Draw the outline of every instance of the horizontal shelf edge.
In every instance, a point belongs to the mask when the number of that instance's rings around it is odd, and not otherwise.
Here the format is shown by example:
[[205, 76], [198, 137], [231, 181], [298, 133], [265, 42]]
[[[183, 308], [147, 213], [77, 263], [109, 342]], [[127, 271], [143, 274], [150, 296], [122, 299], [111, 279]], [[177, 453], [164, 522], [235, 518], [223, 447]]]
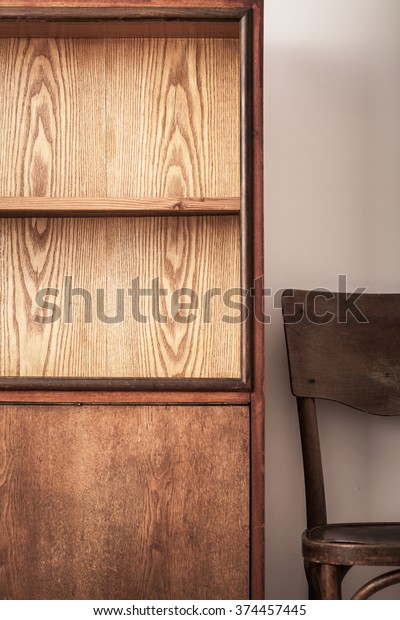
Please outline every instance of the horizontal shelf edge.
[[[177, 20], [184, 21], [199, 20], [224, 21], [241, 19], [251, 7], [254, 0], [229, 0], [229, 6], [204, 7], [204, 0], [189, 1], [186, 6], [177, 6], [173, 7], [169, 1], [161, 0], [158, 5], [148, 6], [149, 0], [139, 1], [133, 5], [132, 0], [94, 0], [90, 1], [74, 0], [41, 0], [40, 6], [29, 6], [26, 0], [13, 0], [9, 3], [3, 2], [0, 8], [0, 20], [6, 20], [15, 19], [29, 21], [41, 20], [46, 21], [58, 21], [69, 20], [76, 21], [109, 20]], [[217, 0], [224, 5], [227, 0]]]
[[0, 197], [0, 217], [96, 217], [174, 215], [231, 215], [240, 213], [240, 198], [236, 197], [218, 198], [100, 198], [59, 198], [19, 197]]
[[233, 21], [190, 21], [141, 20], [131, 21], [127, 20], [77, 21], [53, 21], [5, 20], [0, 18], [0, 38], [24, 37], [37, 38], [41, 37], [62, 38], [146, 38], [224, 38], [235, 39], [239, 38], [239, 22]]
[[234, 392], [247, 391], [248, 387], [240, 378], [132, 378], [106, 377], [93, 378], [71, 377], [33, 377], [17, 376], [15, 377], [0, 377], [0, 391], [20, 390], [37, 391], [111, 391], [131, 392], [133, 397], [134, 391], [161, 391], [204, 392], [221, 391]]
[[225, 405], [250, 404], [251, 396], [248, 392], [154, 392], [111, 392], [77, 391], [71, 392], [63, 391], [59, 392], [45, 391], [0, 391], [0, 405], [11, 404], [23, 404], [27, 403], [52, 405], [87, 404], [136, 405], [145, 404], [175, 404], [179, 405], [192, 404], [214, 405], [218, 404]]

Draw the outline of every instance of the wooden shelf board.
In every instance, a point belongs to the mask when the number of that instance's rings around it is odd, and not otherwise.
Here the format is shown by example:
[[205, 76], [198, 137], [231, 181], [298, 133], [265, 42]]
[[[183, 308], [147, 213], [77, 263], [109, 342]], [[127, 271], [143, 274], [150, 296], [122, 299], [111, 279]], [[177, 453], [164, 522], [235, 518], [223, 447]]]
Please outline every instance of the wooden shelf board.
[[43, 217], [116, 216], [180, 215], [231, 215], [240, 213], [240, 198], [175, 198], [162, 199], [158, 198], [75, 198], [0, 197], [0, 217]]

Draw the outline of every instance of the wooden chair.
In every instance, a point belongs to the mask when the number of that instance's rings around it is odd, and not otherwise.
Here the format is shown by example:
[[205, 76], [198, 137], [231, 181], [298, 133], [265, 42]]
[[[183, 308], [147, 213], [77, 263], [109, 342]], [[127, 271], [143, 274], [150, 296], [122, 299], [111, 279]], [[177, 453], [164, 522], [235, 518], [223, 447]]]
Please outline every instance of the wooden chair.
[[[292, 290], [283, 292], [282, 303], [292, 391], [297, 399], [304, 467], [307, 514], [307, 528], [303, 535], [303, 554], [310, 598], [341, 599], [341, 584], [344, 576], [353, 565], [400, 567], [400, 523], [328, 523], [315, 401], [320, 398], [340, 402], [367, 413], [385, 416], [400, 414], [400, 294], [364, 294], [357, 300], [355, 294]], [[400, 582], [400, 570], [393, 570], [372, 580], [360, 588], [352, 598], [360, 600], [368, 598], [383, 588]]]

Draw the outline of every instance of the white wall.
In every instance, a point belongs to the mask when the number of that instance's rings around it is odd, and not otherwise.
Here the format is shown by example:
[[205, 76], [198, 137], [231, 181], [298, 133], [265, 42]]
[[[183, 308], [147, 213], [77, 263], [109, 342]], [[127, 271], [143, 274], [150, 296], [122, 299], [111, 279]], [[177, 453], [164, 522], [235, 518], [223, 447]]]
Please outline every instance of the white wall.
[[[400, 0], [265, 0], [265, 93], [266, 269], [267, 285], [273, 289], [326, 287], [337, 290], [337, 274], [348, 274], [348, 289], [367, 285], [370, 292], [400, 292]], [[300, 546], [300, 535], [305, 525], [305, 513], [301, 456], [294, 399], [290, 393], [280, 309], [272, 310], [272, 323], [267, 328], [266, 520], [267, 530], [267, 598], [306, 598]], [[349, 419], [346, 411], [326, 402], [320, 431], [326, 448], [329, 517], [333, 520], [382, 519], [400, 519], [400, 419], [380, 419], [357, 413]], [[354, 569], [346, 579], [345, 595], [364, 578], [376, 573], [370, 569]], [[400, 599], [400, 588], [386, 589], [382, 597]], [[394, 466], [381, 481], [380, 477], [391, 458]], [[330, 471], [330, 465], [338, 461], [336, 472]]]

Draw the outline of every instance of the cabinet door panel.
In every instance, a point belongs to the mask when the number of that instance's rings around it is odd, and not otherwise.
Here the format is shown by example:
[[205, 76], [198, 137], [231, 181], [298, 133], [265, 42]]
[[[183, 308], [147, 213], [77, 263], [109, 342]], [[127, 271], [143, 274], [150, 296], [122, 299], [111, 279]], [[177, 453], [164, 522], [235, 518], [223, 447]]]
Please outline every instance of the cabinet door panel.
[[3, 599], [209, 599], [249, 598], [249, 408], [237, 406], [7, 406], [0, 407], [0, 592]]

